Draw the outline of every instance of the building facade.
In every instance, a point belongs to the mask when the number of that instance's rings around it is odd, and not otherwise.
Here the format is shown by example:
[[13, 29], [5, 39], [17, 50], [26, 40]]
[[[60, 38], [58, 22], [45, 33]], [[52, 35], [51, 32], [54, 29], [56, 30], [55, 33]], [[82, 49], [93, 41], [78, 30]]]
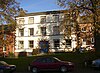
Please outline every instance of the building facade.
[[[2, 31], [1, 33], [0, 31], [0, 56], [4, 56], [5, 57], [10, 55], [11, 54], [9, 53], [14, 54], [15, 48], [14, 49], [15, 45], [15, 35], [14, 31], [10, 31], [13, 29], [11, 29], [6, 25], [2, 25], [1, 27], [0, 25], [0, 29], [3, 28]], [[8, 30], [9, 29], [11, 30]]]
[[23, 17], [16, 17], [17, 26], [19, 27], [16, 28], [16, 32], [15, 37], [16, 35], [15, 42], [15, 49], [16, 47], [15, 52], [17, 56], [19, 54], [17, 53], [23, 52], [27, 52], [29, 56], [30, 55], [32, 54], [33, 49], [38, 49], [36, 48], [40, 49], [40, 52], [54, 52], [65, 51], [65, 52], [69, 51], [73, 51], [74, 48], [76, 48], [76, 43], [77, 43], [76, 39], [76, 35], [74, 34], [70, 34], [72, 35], [68, 38], [64, 38], [63, 34], [64, 34], [61, 28], [60, 29], [60, 25], [64, 18], [64, 12], [56, 11], [48, 11], [46, 12], [41, 12], [33, 13], [29, 13]]

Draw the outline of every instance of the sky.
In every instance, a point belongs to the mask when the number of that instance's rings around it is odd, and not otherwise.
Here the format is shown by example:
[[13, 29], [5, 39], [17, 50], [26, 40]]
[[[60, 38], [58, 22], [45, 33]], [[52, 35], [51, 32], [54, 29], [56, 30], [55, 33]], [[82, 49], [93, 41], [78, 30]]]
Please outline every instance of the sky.
[[16, 1], [20, 3], [20, 7], [23, 8], [23, 9], [28, 11], [28, 13], [37, 12], [49, 11], [58, 10], [63, 10], [65, 8], [63, 8], [58, 5], [57, 4], [57, 0], [18, 0]]

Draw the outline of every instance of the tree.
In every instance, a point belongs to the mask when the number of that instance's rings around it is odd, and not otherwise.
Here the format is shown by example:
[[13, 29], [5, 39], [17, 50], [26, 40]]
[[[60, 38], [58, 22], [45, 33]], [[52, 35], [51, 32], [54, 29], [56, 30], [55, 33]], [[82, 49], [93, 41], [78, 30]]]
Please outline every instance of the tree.
[[10, 35], [8, 34], [10, 34], [15, 30], [16, 26], [15, 16], [20, 15], [24, 15], [25, 13], [25, 11], [21, 8], [20, 7], [18, 2], [15, 1], [17, 0], [0, 0], [0, 47], [4, 47], [4, 45], [6, 45], [10, 44], [9, 40], [6, 39], [5, 41], [4, 36], [5, 38], [4, 34]]
[[20, 8], [19, 7], [19, 3], [18, 3], [14, 0], [0, 0], [0, 17], [4, 24], [5, 23], [14, 23], [15, 21], [14, 22], [14, 17], [17, 13], [18, 15], [18, 12]]
[[58, 1], [58, 5], [60, 5], [62, 7], [66, 8], [75, 12], [75, 13], [78, 12], [78, 13], [74, 15], [76, 15], [75, 20], [76, 23], [77, 21], [77, 16], [79, 15], [88, 17], [88, 16], [92, 19], [92, 23], [94, 28], [93, 30], [95, 43], [94, 45], [96, 49], [99, 49], [99, 47], [98, 43], [100, 43], [100, 41], [97, 40], [100, 40], [100, 38], [97, 36], [100, 36], [100, 1], [98, 0], [56, 0]]

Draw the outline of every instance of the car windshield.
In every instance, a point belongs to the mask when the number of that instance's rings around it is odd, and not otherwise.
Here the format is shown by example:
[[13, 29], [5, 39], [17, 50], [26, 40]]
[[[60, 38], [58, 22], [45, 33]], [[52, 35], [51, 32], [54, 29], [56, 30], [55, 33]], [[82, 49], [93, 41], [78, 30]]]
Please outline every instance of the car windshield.
[[1, 64], [6, 65], [10, 65], [8, 64], [4, 61], [0, 61]]

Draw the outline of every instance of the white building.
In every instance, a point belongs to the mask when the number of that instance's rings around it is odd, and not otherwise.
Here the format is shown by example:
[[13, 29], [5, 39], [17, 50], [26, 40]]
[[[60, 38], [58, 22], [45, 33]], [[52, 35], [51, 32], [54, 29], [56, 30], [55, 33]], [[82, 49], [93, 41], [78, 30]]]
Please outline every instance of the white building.
[[[69, 41], [66, 37], [66, 41], [64, 41], [63, 34], [64, 33], [59, 30], [60, 29], [60, 25], [59, 27], [61, 21], [62, 21], [64, 17], [64, 13], [63, 13], [59, 11], [48, 11], [46, 12], [42, 12], [32, 13], [28, 13], [26, 16], [22, 17], [16, 17], [16, 21], [17, 21], [18, 28], [16, 28], [16, 37], [15, 41], [16, 39], [15, 46], [15, 53], [23, 52], [23, 51], [32, 54], [30, 53], [34, 50], [33, 49], [39, 48], [42, 49], [46, 49], [44, 50], [40, 51], [43, 52], [47, 52], [46, 50], [47, 48], [48, 50], [48, 46], [47, 46], [49, 43], [49, 51], [53, 52], [60, 51], [72, 51], [74, 47], [75, 48], [76, 46], [75, 35], [73, 35], [69, 38], [71, 39]], [[63, 43], [66, 42], [66, 44]]]

